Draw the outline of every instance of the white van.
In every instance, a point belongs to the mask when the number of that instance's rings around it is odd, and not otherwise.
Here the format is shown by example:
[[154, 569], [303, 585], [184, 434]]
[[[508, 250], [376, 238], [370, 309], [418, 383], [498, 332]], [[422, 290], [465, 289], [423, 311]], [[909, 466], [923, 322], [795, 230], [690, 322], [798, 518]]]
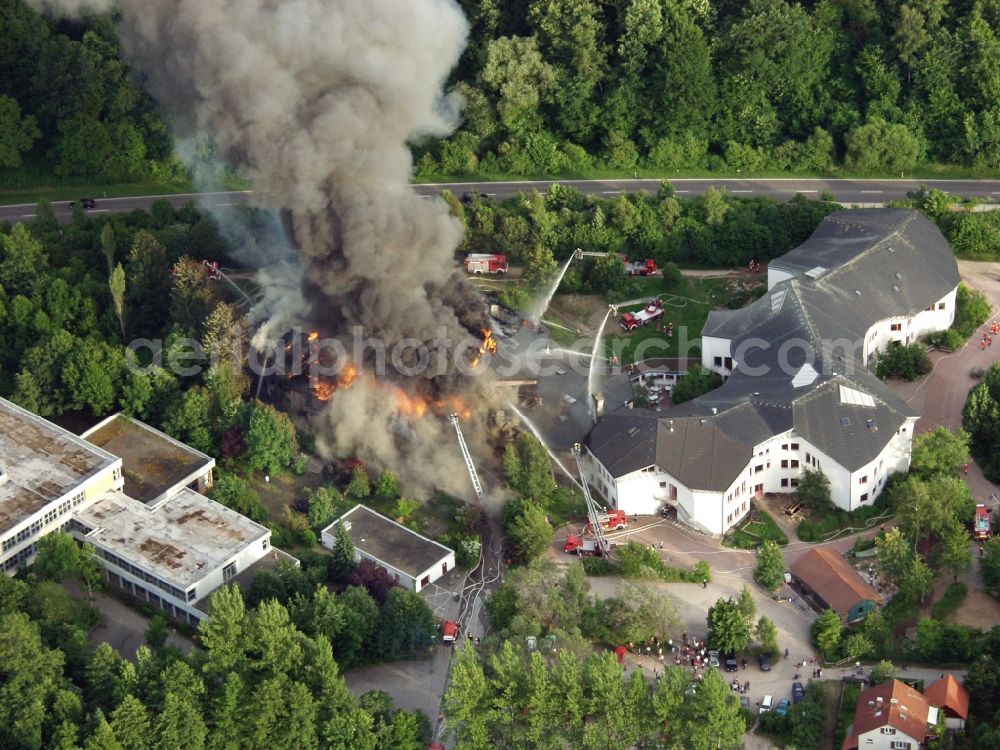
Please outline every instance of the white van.
[[773, 695], [765, 695], [760, 705], [759, 713], [763, 714], [772, 710], [773, 704]]

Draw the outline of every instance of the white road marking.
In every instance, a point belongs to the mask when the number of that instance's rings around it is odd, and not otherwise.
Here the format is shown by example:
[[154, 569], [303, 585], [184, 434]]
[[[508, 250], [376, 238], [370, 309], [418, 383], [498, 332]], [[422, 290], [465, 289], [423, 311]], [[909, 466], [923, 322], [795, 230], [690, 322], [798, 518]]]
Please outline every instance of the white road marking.
[[815, 190], [798, 190], [795, 192], [802, 193], [815, 193], [819, 191]]
[[101, 213], [108, 212], [111, 210], [107, 209], [87, 209], [86, 212], [89, 213]]
[[484, 193], [485, 196], [492, 197], [496, 195], [496, 193]]
[[617, 190], [611, 190], [609, 191], [602, 191], [603, 194], [618, 194], [622, 192], [623, 191]]
[[754, 192], [751, 190], [747, 190], [745, 189], [739, 190], [734, 189], [729, 192], [736, 193], [749, 193]]
[[225, 203], [220, 203], [214, 204], [217, 206], [225, 207], [237, 205], [239, 204], [232, 202], [227, 202]]
[[691, 191], [687, 190], [676, 190], [673, 192], [678, 193], [688, 193]]
[[883, 192], [884, 191], [878, 190], [861, 190], [860, 192], [864, 194], [879, 194]]

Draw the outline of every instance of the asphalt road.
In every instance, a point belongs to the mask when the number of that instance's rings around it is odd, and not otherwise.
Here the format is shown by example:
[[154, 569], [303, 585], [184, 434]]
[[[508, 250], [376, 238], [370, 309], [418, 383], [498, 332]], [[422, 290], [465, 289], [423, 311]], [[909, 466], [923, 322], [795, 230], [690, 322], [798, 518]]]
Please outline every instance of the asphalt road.
[[[670, 180], [679, 195], [696, 196], [713, 187], [738, 196], [765, 196], [781, 201], [789, 200], [798, 193], [817, 199], [826, 191], [842, 204], [881, 204], [906, 197], [907, 193], [924, 186], [941, 189], [951, 194], [963, 197], [1000, 200], [1000, 180], [930, 180], [892, 179], [862, 180], [840, 179], [731, 179], [702, 178]], [[624, 192], [655, 191], [660, 181], [656, 179], [620, 180], [568, 180], [418, 184], [413, 187], [417, 193], [430, 199], [446, 189], [458, 194], [475, 191], [499, 200], [536, 189], [543, 191], [554, 182], [574, 187], [584, 193], [611, 196]], [[227, 207], [248, 202], [252, 191], [104, 198], [94, 194], [97, 206], [86, 213], [123, 212], [148, 208], [156, 199], [165, 198], [179, 208], [193, 198], [206, 207]], [[0, 205], [0, 221], [33, 221], [36, 204]], [[53, 202], [57, 217], [68, 222], [72, 212], [68, 201]]]

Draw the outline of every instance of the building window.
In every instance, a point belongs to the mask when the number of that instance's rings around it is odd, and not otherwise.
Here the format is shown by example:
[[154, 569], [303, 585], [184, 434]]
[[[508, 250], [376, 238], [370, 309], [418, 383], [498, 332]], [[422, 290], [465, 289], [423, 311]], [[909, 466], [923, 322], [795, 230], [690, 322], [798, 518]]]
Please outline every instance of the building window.
[[722, 357], [720, 356], [715, 356], [713, 359], [713, 364], [717, 367], [722, 367]]
[[799, 450], [799, 443], [792, 443], [790, 444], [791, 450], [795, 451]]
[[863, 493], [860, 498], [860, 502], [865, 502], [869, 499], [869, 494], [867, 493]]
[[269, 538], [265, 538], [262, 542], [262, 549], [266, 551], [270, 546], [270, 542]]
[[790, 468], [799, 468], [800, 464], [800, 462], [796, 459], [794, 459], [789, 462], [790, 466]]
[[890, 329], [892, 331], [901, 331], [902, 329], [902, 324], [900, 323], [893, 323], [895, 324], [891, 324]]
[[894, 750], [908, 750], [910, 747], [910, 743], [905, 741], [899, 740], [895, 740], [891, 742], [891, 748]]
[[789, 462], [787, 459], [783, 459], [782, 461], [781, 459], [781, 468], [786, 469], [789, 467]]
[[228, 581], [235, 577], [236, 573], [236, 562], [234, 561], [224, 567], [223, 572], [224, 581]]
[[797, 487], [799, 484], [799, 479], [797, 478], [791, 478], [789, 481], [789, 485], [792, 487]]
[[788, 444], [782, 444], [781, 446], [781, 450], [788, 450]]
[[805, 456], [805, 460], [806, 462], [811, 464], [812, 460], [811, 456], [809, 452], [807, 452]]
[[868, 483], [868, 475], [864, 475], [859, 478], [859, 485], [863, 485]]
[[895, 728], [891, 727], [882, 727], [881, 731], [883, 735], [884, 734], [895, 734]]
[[941, 302], [939, 303], [938, 304], [938, 310], [942, 310], [946, 309], [946, 304], [945, 302]]
[[186, 601], [190, 602], [196, 599], [197, 595], [197, 587], [190, 589], [186, 594]]
[[788, 482], [789, 482], [788, 478], [782, 478], [781, 481], [781, 486], [783, 487], [787, 487], [789, 486]]
[[754, 473], [758, 473], [762, 472], [764, 468], [763, 464], [759, 465], [756, 465], [754, 469]]

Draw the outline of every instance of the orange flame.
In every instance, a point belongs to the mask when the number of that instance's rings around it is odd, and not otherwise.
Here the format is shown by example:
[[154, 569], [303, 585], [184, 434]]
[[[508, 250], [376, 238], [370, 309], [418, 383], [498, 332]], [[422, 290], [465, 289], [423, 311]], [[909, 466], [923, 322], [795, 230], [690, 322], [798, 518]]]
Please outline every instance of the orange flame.
[[476, 355], [471, 363], [471, 367], [478, 367], [482, 357], [485, 353], [496, 354], [497, 350], [497, 343], [491, 330], [487, 328], [481, 329], [483, 337], [483, 341]]
[[424, 416], [430, 408], [430, 404], [420, 396], [412, 395], [397, 387], [395, 390], [395, 399], [397, 411], [402, 415], [413, 418], [418, 418]]
[[318, 339], [320, 335], [318, 331], [313, 331], [308, 334], [307, 340], [310, 342], [318, 340]]
[[344, 368], [339, 378], [334, 379], [321, 375], [315, 375], [311, 377], [311, 386], [314, 396], [321, 401], [328, 401], [337, 390], [351, 386], [357, 378], [358, 374], [357, 366], [348, 363]]

